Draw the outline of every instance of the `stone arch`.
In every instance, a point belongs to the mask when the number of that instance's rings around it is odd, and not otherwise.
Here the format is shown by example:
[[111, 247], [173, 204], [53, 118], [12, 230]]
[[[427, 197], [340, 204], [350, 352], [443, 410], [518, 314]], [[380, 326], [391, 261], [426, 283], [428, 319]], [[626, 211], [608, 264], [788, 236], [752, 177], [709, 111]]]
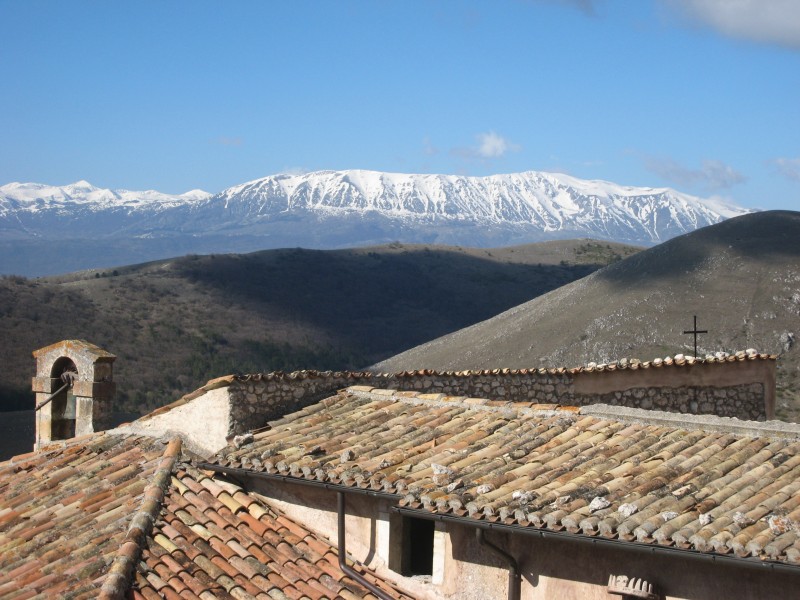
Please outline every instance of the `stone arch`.
[[[115, 390], [113, 379], [113, 364], [115, 356], [84, 340], [65, 340], [33, 352], [36, 362], [36, 376], [33, 380], [33, 390], [36, 394], [37, 415], [36, 420], [36, 449], [52, 441], [67, 439], [105, 429], [110, 426], [111, 404]], [[72, 385], [62, 391], [65, 381]]]
[[67, 388], [57, 393], [51, 401], [52, 405], [50, 418], [51, 426], [51, 440], [61, 440], [75, 437], [76, 429], [76, 421], [77, 401], [72, 389], [72, 382], [80, 378], [77, 367], [71, 358], [64, 356], [59, 358], [53, 363], [49, 378], [58, 380], [64, 384], [70, 384]]

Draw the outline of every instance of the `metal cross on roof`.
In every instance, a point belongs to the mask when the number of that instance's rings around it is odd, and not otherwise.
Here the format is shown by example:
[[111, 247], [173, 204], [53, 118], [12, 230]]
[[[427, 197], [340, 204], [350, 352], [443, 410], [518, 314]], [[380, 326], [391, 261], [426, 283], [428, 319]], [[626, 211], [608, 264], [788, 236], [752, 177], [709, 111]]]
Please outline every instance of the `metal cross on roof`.
[[698, 356], [697, 349], [697, 338], [698, 334], [704, 334], [708, 333], [708, 330], [698, 330], [697, 325], [697, 317], [695, 314], [694, 319], [694, 325], [693, 330], [687, 330], [683, 331], [683, 334], [693, 334], [694, 338], [694, 356], [696, 357]]

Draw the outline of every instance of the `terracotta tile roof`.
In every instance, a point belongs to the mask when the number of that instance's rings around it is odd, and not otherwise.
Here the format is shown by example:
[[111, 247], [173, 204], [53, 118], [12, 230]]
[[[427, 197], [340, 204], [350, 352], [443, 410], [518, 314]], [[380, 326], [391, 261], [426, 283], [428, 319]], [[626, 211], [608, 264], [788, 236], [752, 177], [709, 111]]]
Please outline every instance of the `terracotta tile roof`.
[[[18, 599], [37, 597], [103, 598], [362, 598], [370, 599], [374, 596], [339, 570], [337, 550], [326, 542], [231, 484], [218, 481], [180, 461], [181, 440], [164, 441], [138, 436], [101, 433], [54, 444], [39, 452], [16, 457], [0, 465], [0, 597]], [[405, 597], [360, 565], [353, 565], [363, 576], [395, 597]]]
[[[193, 598], [209, 592], [219, 597], [270, 599], [275, 598], [359, 598], [374, 599], [373, 595], [340, 571], [336, 549], [303, 527], [261, 503], [233, 484], [217, 481], [200, 471], [184, 465], [172, 479], [172, 489], [165, 499], [164, 510], [150, 538], [137, 574], [133, 598]], [[398, 598], [405, 597], [357, 564], [356, 569], [370, 581]]]
[[164, 445], [155, 440], [132, 436], [97, 434], [53, 445], [42, 451], [21, 456], [0, 464], [0, 598], [21, 598], [40, 593], [51, 597], [70, 594], [74, 598], [97, 598], [106, 572], [119, 550], [132, 517], [140, 505], [146, 486], [162, 459]]
[[763, 426], [752, 435], [724, 432], [725, 424], [737, 420], [700, 417], [689, 426], [662, 422], [647, 424], [647, 416], [661, 414], [639, 410], [640, 422], [550, 405], [536, 405], [360, 388], [353, 388], [271, 423], [271, 428], [254, 434], [253, 442], [239, 449], [227, 447], [213, 460], [221, 465], [382, 491], [399, 495], [402, 505], [466, 518], [658, 545], [800, 565], [800, 427], [774, 436]]

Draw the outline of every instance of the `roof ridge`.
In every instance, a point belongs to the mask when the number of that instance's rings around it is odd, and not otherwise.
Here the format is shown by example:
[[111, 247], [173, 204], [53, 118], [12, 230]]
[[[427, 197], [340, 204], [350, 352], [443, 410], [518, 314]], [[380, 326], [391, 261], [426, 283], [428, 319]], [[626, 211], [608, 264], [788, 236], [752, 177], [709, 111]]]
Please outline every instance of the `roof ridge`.
[[480, 410], [488, 412], [516, 412], [522, 414], [534, 414], [548, 416], [557, 414], [574, 413], [580, 412], [577, 407], [570, 406], [553, 403], [544, 404], [532, 402], [517, 402], [506, 400], [493, 400], [486, 398], [482, 398], [462, 396], [453, 396], [442, 393], [427, 393], [411, 391], [400, 391], [392, 389], [374, 388], [367, 386], [351, 386], [341, 391], [339, 395], [345, 395], [372, 400], [384, 400], [397, 401], [409, 404], [443, 407], [461, 407], [467, 410]]
[[648, 361], [625, 357], [605, 363], [589, 362], [584, 365], [569, 367], [492, 368], [452, 370], [420, 369], [391, 372], [357, 371], [344, 370], [338, 371], [299, 370], [288, 372], [278, 370], [265, 373], [239, 374], [223, 376], [209, 381], [196, 391], [186, 395], [186, 399], [193, 397], [201, 390], [206, 391], [229, 385], [234, 382], [285, 380], [298, 380], [331, 377], [356, 379], [372, 377], [383, 378], [425, 376], [446, 376], [461, 377], [477, 375], [562, 374], [566, 373], [595, 372], [668, 366], [688, 366], [696, 364], [714, 364], [760, 360], [777, 360], [778, 354], [760, 353], [751, 347], [746, 350], [733, 352], [718, 352], [699, 357], [681, 354], [662, 358], [658, 357]]
[[689, 430], [700, 430], [708, 432], [728, 433], [748, 437], [766, 437], [789, 441], [800, 441], [800, 424], [777, 420], [765, 421], [753, 421], [741, 420], [736, 417], [724, 417], [711, 414], [702, 414], [678, 413], [648, 409], [635, 408], [605, 404], [595, 404], [579, 407], [579, 414], [627, 423], [668, 427]]
[[159, 464], [155, 471], [149, 484], [144, 490], [142, 504], [131, 520], [130, 525], [104, 581], [98, 599], [103, 600], [123, 600], [131, 586], [134, 569], [140, 558], [145, 543], [161, 510], [165, 493], [170, 484], [174, 465], [181, 453], [182, 442], [180, 437], [175, 437], [170, 440]]

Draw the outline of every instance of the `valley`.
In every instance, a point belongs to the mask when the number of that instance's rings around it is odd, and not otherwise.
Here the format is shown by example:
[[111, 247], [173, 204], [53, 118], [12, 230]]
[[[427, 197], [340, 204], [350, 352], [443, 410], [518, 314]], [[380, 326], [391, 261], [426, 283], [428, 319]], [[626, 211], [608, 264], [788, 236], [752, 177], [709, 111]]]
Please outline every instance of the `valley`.
[[116, 354], [117, 410], [143, 413], [171, 401], [205, 383], [208, 379], [226, 374], [305, 369], [359, 369], [421, 343], [478, 322], [638, 252], [634, 246], [574, 239], [490, 250], [402, 244], [334, 251], [294, 249], [272, 250], [243, 255], [192, 255], [169, 260], [34, 279], [8, 275], [0, 279], [0, 354], [4, 367], [0, 377], [0, 410], [21, 410], [31, 405], [30, 381], [33, 371], [32, 351], [62, 339], [84, 338]]

